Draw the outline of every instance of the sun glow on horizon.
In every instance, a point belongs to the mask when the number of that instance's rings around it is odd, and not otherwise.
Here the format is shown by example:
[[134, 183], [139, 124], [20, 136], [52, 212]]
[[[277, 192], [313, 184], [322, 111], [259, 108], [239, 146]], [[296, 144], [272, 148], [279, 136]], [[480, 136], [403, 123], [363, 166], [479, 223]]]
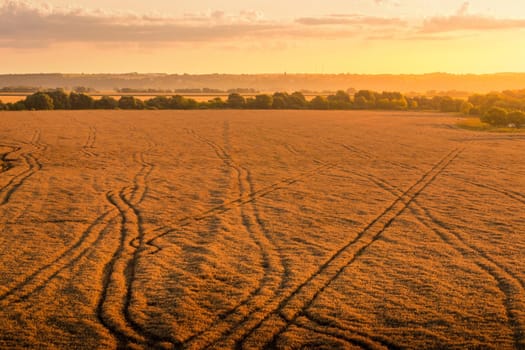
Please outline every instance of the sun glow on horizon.
[[72, 4], [56, 0], [46, 7], [35, 2], [0, 1], [0, 73], [57, 72], [77, 72], [94, 73], [117, 72], [214, 73], [308, 73], [417, 74], [433, 72], [466, 73], [525, 72], [525, 49], [521, 44], [525, 29], [525, 18], [514, 17], [516, 2], [508, 0], [501, 1], [497, 9], [487, 1], [472, 1], [459, 4], [454, 1], [444, 1], [441, 9], [431, 6], [424, 12], [419, 1], [360, 0], [352, 4], [341, 5], [334, 1], [327, 1], [324, 9], [317, 5], [303, 6], [293, 14], [294, 0], [282, 8], [282, 13], [277, 14], [257, 0], [248, 8], [236, 1], [225, 1], [221, 9], [212, 9], [213, 2], [204, 1], [183, 5], [176, 12], [166, 0], [149, 2], [149, 11], [137, 4], [126, 7], [122, 1], [115, 0], [107, 2], [103, 10], [97, 9], [103, 5], [97, 1], [78, 1]]

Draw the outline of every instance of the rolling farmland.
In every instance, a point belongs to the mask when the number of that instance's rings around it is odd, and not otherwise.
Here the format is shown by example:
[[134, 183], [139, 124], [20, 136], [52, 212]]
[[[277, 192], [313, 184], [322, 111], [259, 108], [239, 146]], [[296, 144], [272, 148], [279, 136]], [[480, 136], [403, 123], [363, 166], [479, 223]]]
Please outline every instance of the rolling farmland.
[[215, 110], [211, 111], [69, 111], [0, 113], [0, 348], [115, 348], [204, 349], [314, 348], [387, 349], [456, 348], [525, 349], [525, 134], [471, 132], [455, 128], [456, 116], [442, 114], [398, 112], [240, 111]]

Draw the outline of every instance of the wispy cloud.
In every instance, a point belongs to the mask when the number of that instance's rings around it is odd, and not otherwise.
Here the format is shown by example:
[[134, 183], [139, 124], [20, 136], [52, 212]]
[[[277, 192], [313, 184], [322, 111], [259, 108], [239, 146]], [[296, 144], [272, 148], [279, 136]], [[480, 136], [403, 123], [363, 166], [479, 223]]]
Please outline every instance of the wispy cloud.
[[[136, 44], [140, 46], [167, 46], [180, 43], [214, 43], [220, 45], [263, 43], [267, 44], [292, 38], [297, 42], [314, 39], [336, 39], [359, 38], [363, 40], [446, 40], [465, 35], [465, 31], [472, 33], [501, 29], [525, 28], [525, 19], [507, 19], [469, 14], [469, 3], [465, 2], [453, 15], [431, 17], [422, 21], [416, 18], [386, 17], [358, 14], [330, 14], [323, 16], [292, 18], [285, 20], [268, 20], [262, 13], [255, 11], [243, 11], [233, 14], [220, 10], [187, 14], [177, 17], [160, 14], [141, 14], [69, 7], [61, 8], [43, 5], [37, 6], [32, 1], [0, 0], [0, 48], [38, 48], [67, 43], [92, 43], [102, 46]], [[376, 1], [378, 5], [388, 3], [384, 1]]]
[[399, 18], [378, 17], [353, 14], [348, 15], [340, 14], [334, 14], [329, 16], [317, 17], [305, 17], [296, 19], [296, 23], [307, 25], [313, 25], [317, 26], [326, 25], [345, 25], [349, 26], [353, 25], [376, 26], [398, 26], [407, 25], [406, 21]]
[[469, 14], [469, 2], [464, 2], [455, 14], [450, 16], [438, 16], [430, 18], [424, 21], [420, 29], [420, 33], [446, 33], [462, 31], [474, 31], [479, 32], [497, 30], [505, 30], [510, 29], [525, 28], [525, 19], [519, 19], [499, 18], [476, 14]]
[[265, 21], [260, 14], [254, 11], [244, 11], [236, 15], [229, 15], [221, 11], [217, 11], [205, 14], [187, 15], [180, 18], [173, 18], [154, 15], [138, 15], [130, 13], [107, 13], [103, 11], [88, 11], [83, 9], [57, 8], [41, 6], [35, 7], [26, 2], [14, 1], [6, 1], [0, 8], [0, 46], [7, 47], [33, 47], [37, 42], [39, 47], [64, 42], [121, 42], [140, 43], [149, 42], [156, 43], [225, 40], [250, 36], [261, 36], [270, 31], [275, 31], [282, 28], [282, 24]]

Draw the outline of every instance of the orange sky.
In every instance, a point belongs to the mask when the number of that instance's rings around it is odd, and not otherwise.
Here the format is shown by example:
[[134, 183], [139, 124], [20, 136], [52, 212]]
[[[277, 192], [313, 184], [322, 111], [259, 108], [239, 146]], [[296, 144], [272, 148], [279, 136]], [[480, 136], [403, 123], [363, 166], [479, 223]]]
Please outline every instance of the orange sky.
[[147, 2], [114, 0], [68, 1], [18, 1], [0, 1], [0, 73], [56, 72], [134, 72], [201, 73], [262, 73], [285, 72], [326, 73], [420, 73], [433, 72], [470, 73], [525, 72], [525, 14], [519, 1], [501, 0], [497, 2], [484, 0], [465, 2], [445, 0], [438, 2], [418, 0], [385, 0], [325, 1], [312, 4], [294, 0], [288, 1], [277, 10], [264, 1], [194, 1], [183, 4], [160, 0]]

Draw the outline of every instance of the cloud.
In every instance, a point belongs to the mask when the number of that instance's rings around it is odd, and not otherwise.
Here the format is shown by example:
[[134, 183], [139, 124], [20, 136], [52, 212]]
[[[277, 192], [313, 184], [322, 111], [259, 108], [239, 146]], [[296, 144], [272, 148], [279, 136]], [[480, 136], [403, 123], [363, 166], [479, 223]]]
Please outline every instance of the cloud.
[[525, 19], [503, 19], [469, 14], [469, 3], [465, 1], [454, 15], [434, 17], [421, 21], [396, 17], [383, 17], [358, 14], [330, 14], [325, 16], [307, 17], [279, 21], [266, 19], [262, 13], [248, 10], [233, 14], [219, 10], [188, 14], [177, 17], [157, 13], [141, 14], [130, 12], [118, 12], [99, 9], [93, 10], [71, 7], [55, 7], [47, 5], [38, 6], [28, 1], [0, 0], [0, 48], [40, 48], [63, 44], [79, 43], [83, 44], [90, 43], [106, 47], [127, 45], [165, 47], [183, 43], [191, 43], [224, 45], [237, 44], [249, 44], [256, 42], [270, 43], [290, 39], [299, 42], [303, 40], [313, 40], [358, 38], [362, 40], [386, 40], [389, 36], [395, 40], [436, 40], [435, 36], [443, 40], [452, 39], [460, 35], [459, 31], [468, 31], [473, 32], [502, 29], [525, 28]]
[[373, 28], [380, 30], [387, 26], [391, 32], [394, 27], [403, 27], [406, 23], [398, 18], [389, 18], [366, 16], [355, 14], [338, 14], [284, 21], [268, 21], [261, 12], [245, 10], [233, 15], [220, 10], [201, 13], [190, 13], [176, 18], [156, 13], [141, 15], [130, 12], [119, 12], [78, 8], [59, 8], [51, 6], [37, 6], [29, 2], [8, 0], [0, 2], [0, 47], [9, 48], [39, 48], [68, 43], [92, 43], [101, 46], [113, 45], [166, 46], [183, 43], [215, 43], [222, 45], [232, 42], [251, 43], [255, 41], [266, 41], [289, 39], [335, 39], [363, 37], [370, 34]]
[[380, 26], [403, 26], [407, 22], [399, 18], [376, 17], [372, 16], [353, 15], [333, 14], [333, 15], [321, 17], [305, 17], [296, 19], [296, 23], [313, 26], [336, 25], [351, 25]]
[[4, 1], [0, 8], [0, 47], [37, 47], [48, 46], [56, 43], [73, 42], [82, 42], [105, 43], [117, 42], [124, 43], [160, 43], [206, 41], [223, 40], [253, 36], [263, 36], [268, 32], [279, 30], [283, 25], [266, 21], [260, 13], [253, 11], [244, 11], [236, 15], [229, 15], [221, 11], [216, 11], [205, 14], [190, 15], [179, 18], [173, 18], [156, 15], [139, 15], [131, 13], [110, 13], [99, 10], [91, 11], [75, 8], [55, 8], [48, 6], [37, 7], [23, 1]]
[[479, 32], [486, 31], [501, 30], [525, 28], [525, 19], [513, 19], [499, 18], [481, 15], [469, 14], [469, 2], [464, 2], [455, 14], [450, 16], [438, 16], [430, 18], [424, 21], [420, 29], [420, 33], [446, 33], [462, 31], [475, 31]]

